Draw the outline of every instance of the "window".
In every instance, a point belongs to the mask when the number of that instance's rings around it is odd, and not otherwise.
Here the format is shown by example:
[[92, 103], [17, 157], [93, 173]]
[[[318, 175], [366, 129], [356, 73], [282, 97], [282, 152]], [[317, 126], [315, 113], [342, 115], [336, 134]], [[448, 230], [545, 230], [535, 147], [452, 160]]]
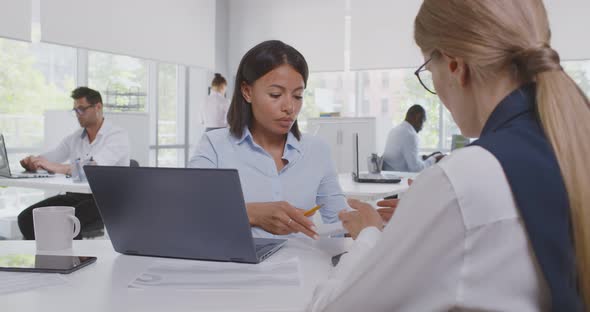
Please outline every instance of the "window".
[[96, 89], [101, 93], [105, 111], [114, 111], [123, 112], [128, 111], [143, 112], [147, 111], [146, 107], [147, 99], [148, 71], [147, 61], [131, 57], [98, 52], [88, 51], [88, 84], [91, 88]]
[[[21, 170], [18, 161], [29, 154], [40, 153], [44, 143], [44, 110], [66, 110], [72, 108], [72, 101], [69, 96], [71, 91], [75, 88], [76, 74], [76, 49], [43, 43], [28, 43], [0, 38], [0, 132], [4, 134], [7, 145], [9, 160], [14, 170]], [[18, 188], [0, 188], [0, 216], [14, 215], [27, 206], [44, 198], [44, 192], [39, 190]]]
[[158, 69], [158, 120], [157, 124], [158, 128], [157, 132], [158, 136], [157, 145], [157, 167], [185, 167], [184, 152], [185, 147], [184, 132], [184, 105], [179, 103], [177, 87], [178, 83], [177, 66], [170, 64], [159, 64]]
[[383, 98], [381, 101], [381, 113], [384, 114], [388, 113], [389, 109], [389, 99], [387, 98]]
[[327, 112], [339, 112], [344, 116], [353, 116], [355, 111], [355, 74], [348, 72], [329, 72], [325, 73], [311, 73], [308, 78], [307, 87], [304, 96], [304, 103], [299, 118], [302, 129], [305, 129], [306, 120], [309, 118], [319, 117], [320, 113]]
[[385, 89], [389, 88], [389, 73], [387, 72], [382, 72], [382, 88]]
[[590, 96], [590, 60], [583, 61], [573, 61], [561, 62], [564, 69], [580, 87], [584, 91], [586, 96]]
[[404, 121], [406, 112], [414, 104], [422, 105], [426, 109], [427, 120], [420, 135], [421, 150], [439, 150], [448, 148], [452, 134], [458, 133], [452, 119], [446, 119], [440, 114], [447, 109], [442, 108], [438, 97], [427, 92], [420, 84], [413, 73], [415, 69], [409, 69], [373, 70], [361, 72], [359, 76], [370, 81], [361, 81], [359, 91], [364, 99], [362, 106], [359, 110], [358, 116], [377, 116], [377, 151], [383, 151], [388, 132], [393, 127]]

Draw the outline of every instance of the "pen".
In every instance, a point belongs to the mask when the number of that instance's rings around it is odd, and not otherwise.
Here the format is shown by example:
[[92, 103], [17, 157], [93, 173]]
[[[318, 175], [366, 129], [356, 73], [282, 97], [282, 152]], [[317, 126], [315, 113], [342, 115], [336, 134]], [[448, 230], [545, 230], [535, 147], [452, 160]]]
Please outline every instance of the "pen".
[[310, 216], [318, 210], [324, 205], [322, 203], [321, 205], [317, 205], [314, 207], [304, 212], [304, 216], [308, 217], [309, 216]]

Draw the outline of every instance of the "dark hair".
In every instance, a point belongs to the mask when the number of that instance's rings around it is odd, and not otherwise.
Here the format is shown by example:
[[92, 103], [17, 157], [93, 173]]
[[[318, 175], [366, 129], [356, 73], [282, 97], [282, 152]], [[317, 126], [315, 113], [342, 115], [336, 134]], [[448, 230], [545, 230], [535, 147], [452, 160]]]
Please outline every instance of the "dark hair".
[[410, 119], [410, 118], [415, 116], [418, 114], [422, 115], [424, 117], [426, 113], [424, 108], [420, 105], [416, 104], [409, 108], [406, 114], [406, 120]]
[[79, 87], [75, 89], [74, 89], [71, 94], [71, 98], [75, 99], [76, 100], [81, 98], [85, 98], [88, 103], [92, 105], [94, 105], [98, 103], [102, 103], [102, 99], [101, 95], [98, 91], [91, 89], [87, 87]]
[[[258, 79], [274, 69], [282, 65], [287, 64], [293, 67], [303, 78], [304, 82], [304, 86], [306, 86], [308, 77], [308, 68], [306, 60], [301, 53], [289, 45], [277, 40], [269, 40], [261, 43], [249, 50], [243, 57], [238, 67], [233, 95], [227, 118], [231, 134], [235, 137], [240, 138], [243, 134], [244, 126], [250, 126], [253, 118], [251, 104], [246, 101], [241, 91], [241, 87], [243, 83], [251, 85]], [[297, 139], [300, 140], [301, 134], [296, 120], [290, 130]]]
[[211, 83], [211, 86], [214, 87], [218, 87], [223, 85], [227, 85], [227, 82], [225, 78], [219, 73], [215, 73], [215, 75]]

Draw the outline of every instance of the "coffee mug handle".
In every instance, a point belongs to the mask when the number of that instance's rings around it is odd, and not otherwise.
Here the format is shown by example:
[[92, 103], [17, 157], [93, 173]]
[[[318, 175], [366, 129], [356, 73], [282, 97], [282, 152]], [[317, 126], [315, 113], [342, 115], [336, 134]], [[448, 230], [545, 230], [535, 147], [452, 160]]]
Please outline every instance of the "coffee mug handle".
[[74, 216], [70, 215], [69, 216], [72, 221], [73, 221], [74, 225], [74, 232], [72, 236], [72, 238], [75, 238], [80, 232], [80, 222], [78, 218]]

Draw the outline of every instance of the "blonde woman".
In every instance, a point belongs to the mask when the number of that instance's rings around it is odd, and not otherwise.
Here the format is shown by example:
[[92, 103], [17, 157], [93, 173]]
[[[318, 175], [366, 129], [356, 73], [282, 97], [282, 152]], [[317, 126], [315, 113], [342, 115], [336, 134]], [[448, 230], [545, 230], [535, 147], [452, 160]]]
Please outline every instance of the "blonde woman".
[[[309, 310], [318, 311], [436, 311], [459, 310], [495, 311], [581, 311], [590, 307], [590, 172], [587, 160], [590, 153], [590, 105], [588, 99], [561, 67], [558, 54], [551, 46], [547, 14], [541, 0], [425, 0], [415, 20], [415, 40], [422, 51], [426, 63], [415, 72], [427, 91], [438, 94], [465, 136], [481, 138], [470, 146], [456, 152], [422, 173], [401, 201], [388, 203], [396, 211], [386, 228], [378, 213], [369, 205], [357, 201], [350, 204], [357, 211], [339, 214], [345, 226], [356, 240], [329, 278], [316, 289]], [[426, 70], [432, 74], [432, 80], [426, 79]]]
[[227, 113], [230, 105], [229, 101], [225, 97], [225, 93], [227, 86], [227, 80], [219, 73], [215, 73], [214, 77], [211, 83], [210, 93], [207, 99], [202, 115], [202, 122], [205, 127], [205, 132], [213, 130], [227, 127]]

